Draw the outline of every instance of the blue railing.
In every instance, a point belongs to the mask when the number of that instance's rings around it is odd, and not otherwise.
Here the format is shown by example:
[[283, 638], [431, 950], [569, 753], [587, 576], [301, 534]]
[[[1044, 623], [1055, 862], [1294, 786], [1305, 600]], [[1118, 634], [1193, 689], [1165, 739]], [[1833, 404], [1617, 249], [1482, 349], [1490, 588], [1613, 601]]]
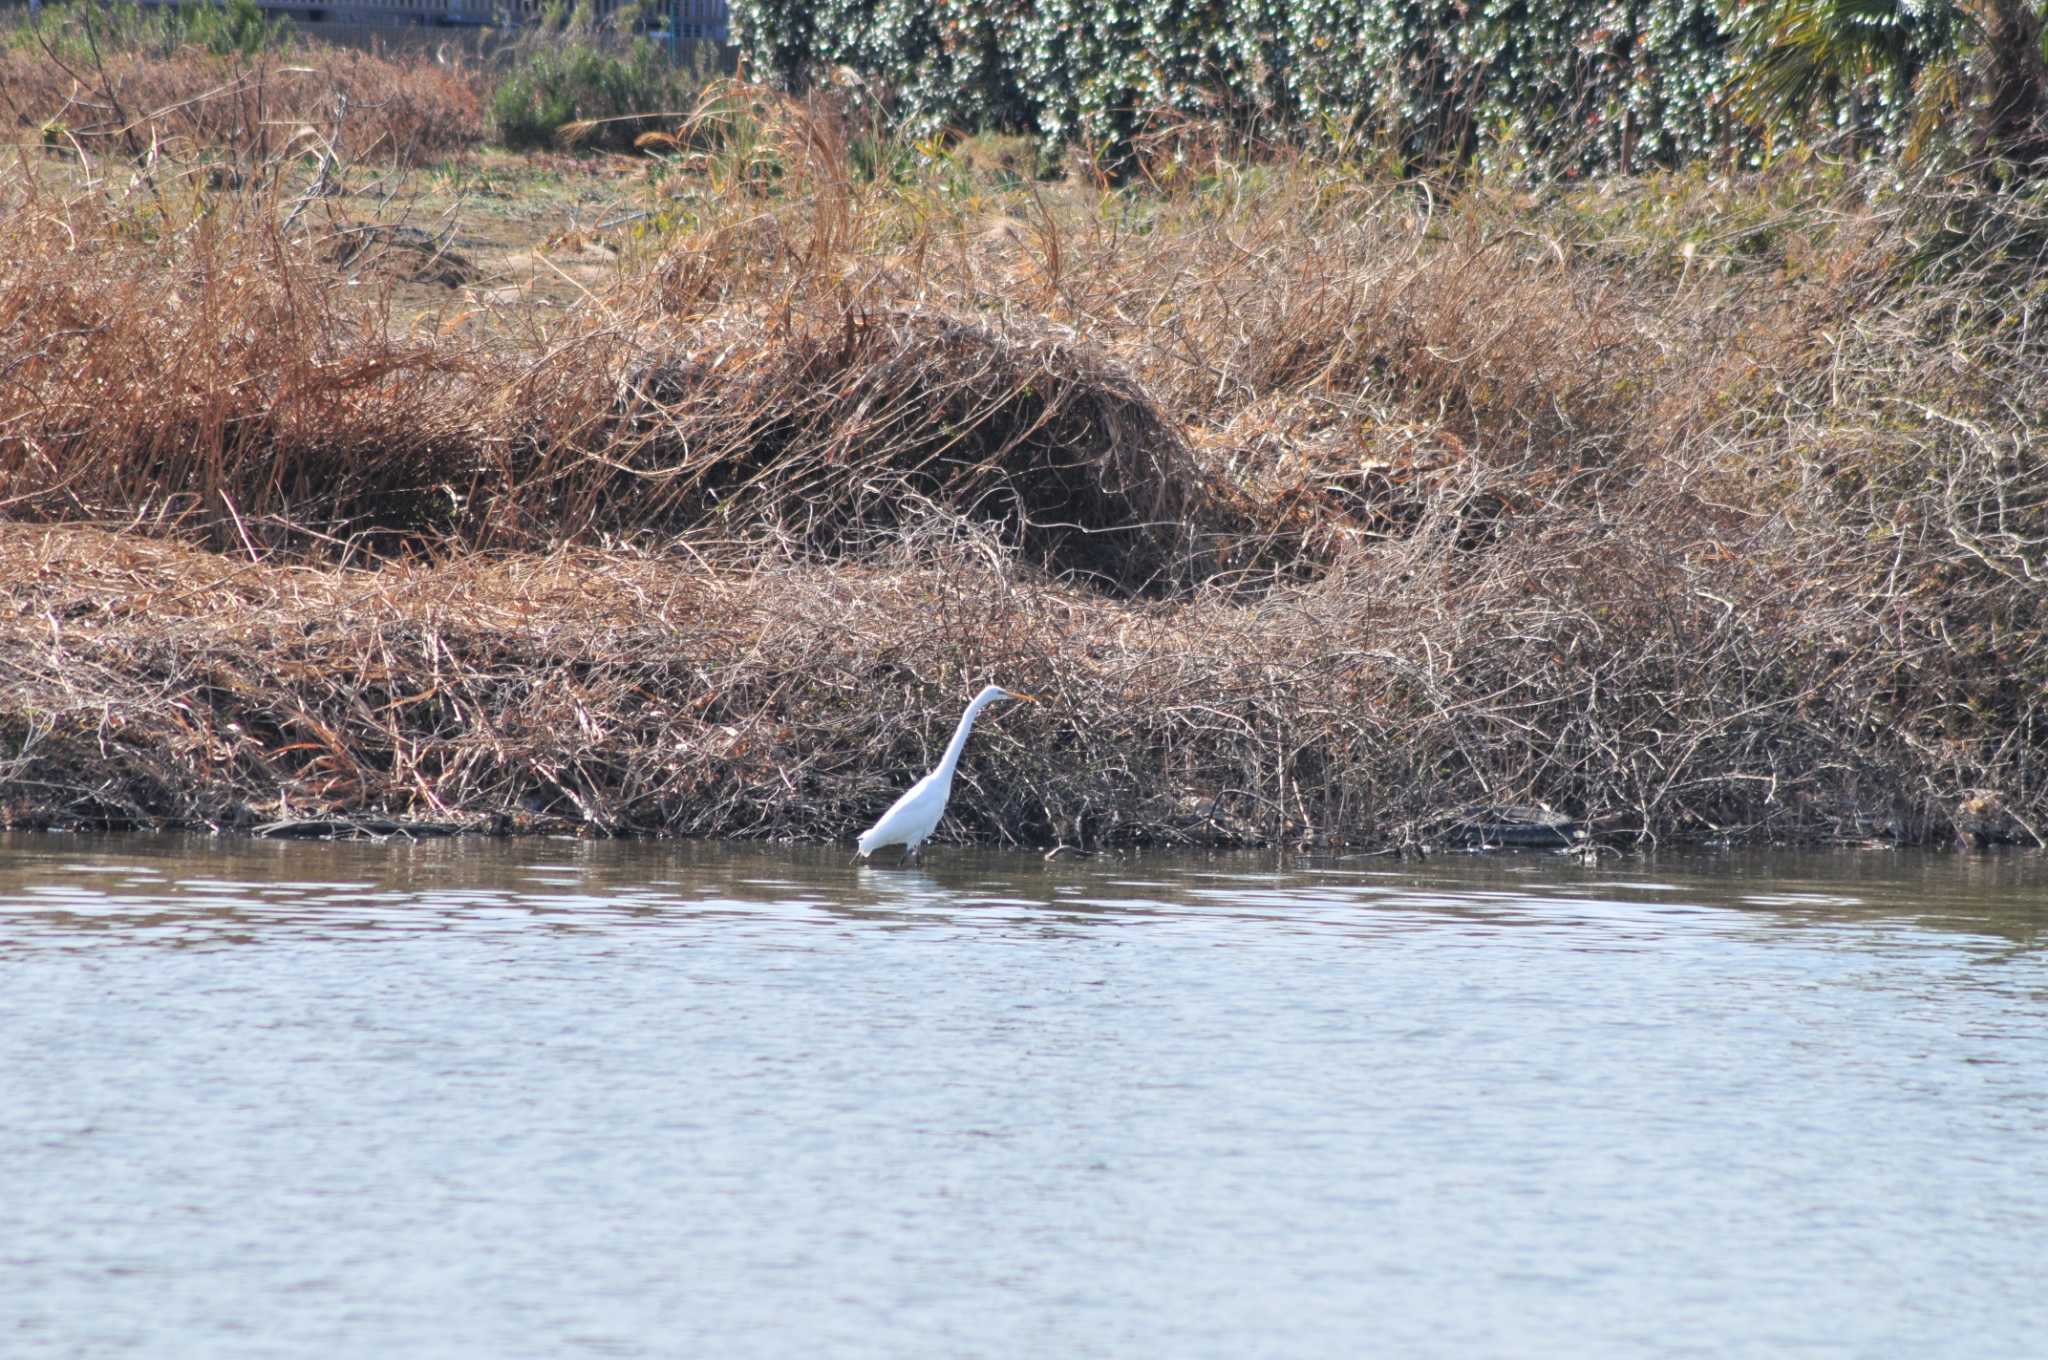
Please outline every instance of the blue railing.
[[[519, 27], [538, 23], [550, 5], [543, 0], [258, 0], [263, 10], [315, 28], [322, 23], [420, 25], [473, 27], [492, 26]], [[678, 39], [730, 43], [728, 0], [656, 0], [642, 9], [654, 28], [665, 28]], [[594, 17], [602, 21], [627, 0], [593, 0]], [[172, 3], [176, 0], [142, 0], [146, 4]]]

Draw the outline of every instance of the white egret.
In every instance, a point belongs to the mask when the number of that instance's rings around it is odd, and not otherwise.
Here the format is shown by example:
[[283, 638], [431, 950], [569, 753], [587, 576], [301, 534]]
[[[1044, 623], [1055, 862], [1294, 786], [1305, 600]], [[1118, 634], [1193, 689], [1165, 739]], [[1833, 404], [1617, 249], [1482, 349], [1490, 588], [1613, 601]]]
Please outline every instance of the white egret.
[[977, 716], [988, 706], [1000, 700], [1036, 701], [1034, 697], [991, 685], [982, 690], [967, 707], [939, 764], [904, 793], [858, 841], [859, 855], [864, 857], [887, 845], [904, 845], [904, 862], [914, 858], [936, 828], [948, 803], [953, 776]]

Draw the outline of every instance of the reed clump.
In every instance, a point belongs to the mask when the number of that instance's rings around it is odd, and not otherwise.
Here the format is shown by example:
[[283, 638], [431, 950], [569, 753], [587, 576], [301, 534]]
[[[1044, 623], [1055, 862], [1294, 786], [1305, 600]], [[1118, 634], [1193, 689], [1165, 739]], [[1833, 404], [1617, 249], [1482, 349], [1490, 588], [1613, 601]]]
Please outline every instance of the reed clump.
[[992, 677], [1050, 697], [978, 739], [957, 790], [952, 835], [1093, 844], [1422, 844], [1491, 807], [1544, 803], [1601, 834], [1642, 838], [2033, 838], [2048, 822], [2048, 482], [2040, 465], [2039, 204], [1931, 169], [1905, 186], [1794, 160], [1763, 176], [1676, 175], [1568, 189], [1394, 181], [1332, 158], [1213, 159], [1137, 189], [987, 177], [942, 143], [877, 145], [851, 105], [725, 85], [650, 155], [615, 279], [543, 308], [464, 282], [407, 309], [328, 243], [361, 213], [278, 182], [208, 206], [165, 189], [56, 188], [24, 169], [5, 183], [0, 300], [0, 805], [14, 822], [378, 817], [686, 835], [839, 836], [861, 827], [937, 753], [966, 693]]
[[218, 547], [248, 551], [437, 535], [474, 470], [487, 401], [463, 348], [389, 332], [377, 308], [322, 259], [333, 234], [320, 229], [291, 240], [255, 202], [221, 213], [189, 189], [132, 187], [122, 196], [53, 192], [28, 169], [13, 176], [0, 225], [0, 343], [9, 375], [0, 403], [10, 424], [0, 443], [0, 485], [10, 515], [129, 523], [138, 532], [191, 534]]
[[636, 529], [661, 514], [679, 531], [711, 522], [750, 536], [768, 535], [810, 557], [861, 556], [930, 518], [953, 516], [1000, 527], [1005, 541], [1048, 570], [1123, 590], [1157, 593], [1188, 580], [1199, 482], [1179, 433], [1136, 382], [1062, 329], [1021, 317], [993, 320], [911, 305], [875, 312], [846, 309], [765, 328], [753, 314], [724, 315], [686, 329], [674, 358], [652, 357], [627, 372], [603, 445], [630, 469], [611, 489], [624, 508], [609, 515]]

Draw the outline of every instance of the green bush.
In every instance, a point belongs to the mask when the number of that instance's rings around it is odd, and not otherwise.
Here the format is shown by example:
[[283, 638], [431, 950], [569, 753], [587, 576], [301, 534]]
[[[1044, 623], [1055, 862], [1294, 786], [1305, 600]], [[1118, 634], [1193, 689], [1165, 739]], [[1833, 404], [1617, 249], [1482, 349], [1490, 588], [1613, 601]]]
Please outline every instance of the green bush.
[[125, 0], [75, 0], [45, 4], [37, 15], [18, 14], [6, 37], [7, 46], [39, 52], [45, 47], [65, 59], [89, 59], [92, 51], [166, 54], [188, 45], [200, 46], [217, 55], [251, 55], [287, 49], [293, 41], [286, 20], [266, 18], [256, 0], [190, 0], [176, 7], [160, 6], [147, 10]]
[[673, 65], [658, 45], [645, 39], [632, 42], [619, 51], [608, 51], [590, 42], [573, 38], [535, 44], [523, 53], [491, 95], [491, 116], [495, 140], [511, 149], [551, 146], [570, 124], [594, 124], [573, 140], [579, 144], [629, 150], [639, 133], [675, 122], [673, 115], [689, 111], [701, 78], [697, 73]]
[[267, 18], [254, 0], [210, 0], [210, 2], [182, 6], [172, 11], [171, 23], [182, 29], [184, 40], [204, 47], [217, 55], [239, 54], [249, 56], [287, 46], [290, 40], [286, 21], [281, 18]]
[[[943, 0], [735, 0], [734, 22], [754, 68], [799, 85], [840, 64], [882, 81], [917, 123], [1033, 130], [1050, 146], [1078, 142], [1119, 151], [1148, 118], [1167, 113], [1225, 117], [1243, 126], [1333, 139], [1370, 138], [1415, 159], [1529, 157], [1551, 172], [1674, 163], [1755, 146], [1754, 136], [1728, 103], [1740, 73], [1719, 0], [1131, 0], [1105, 7], [1081, 0], [995, 6]], [[1826, 91], [1840, 117], [1884, 125], [1894, 114], [1883, 93], [1860, 87]], [[1951, 2], [1930, 0], [1929, 14]]]

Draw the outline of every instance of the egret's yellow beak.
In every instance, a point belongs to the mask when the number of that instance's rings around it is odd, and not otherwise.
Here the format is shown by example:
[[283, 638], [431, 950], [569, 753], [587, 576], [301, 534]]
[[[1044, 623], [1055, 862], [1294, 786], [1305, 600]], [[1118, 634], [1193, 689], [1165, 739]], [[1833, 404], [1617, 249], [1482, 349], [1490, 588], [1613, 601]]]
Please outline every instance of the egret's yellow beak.
[[1009, 698], [1029, 702], [1039, 702], [1037, 696], [1017, 692], [1005, 691]]

